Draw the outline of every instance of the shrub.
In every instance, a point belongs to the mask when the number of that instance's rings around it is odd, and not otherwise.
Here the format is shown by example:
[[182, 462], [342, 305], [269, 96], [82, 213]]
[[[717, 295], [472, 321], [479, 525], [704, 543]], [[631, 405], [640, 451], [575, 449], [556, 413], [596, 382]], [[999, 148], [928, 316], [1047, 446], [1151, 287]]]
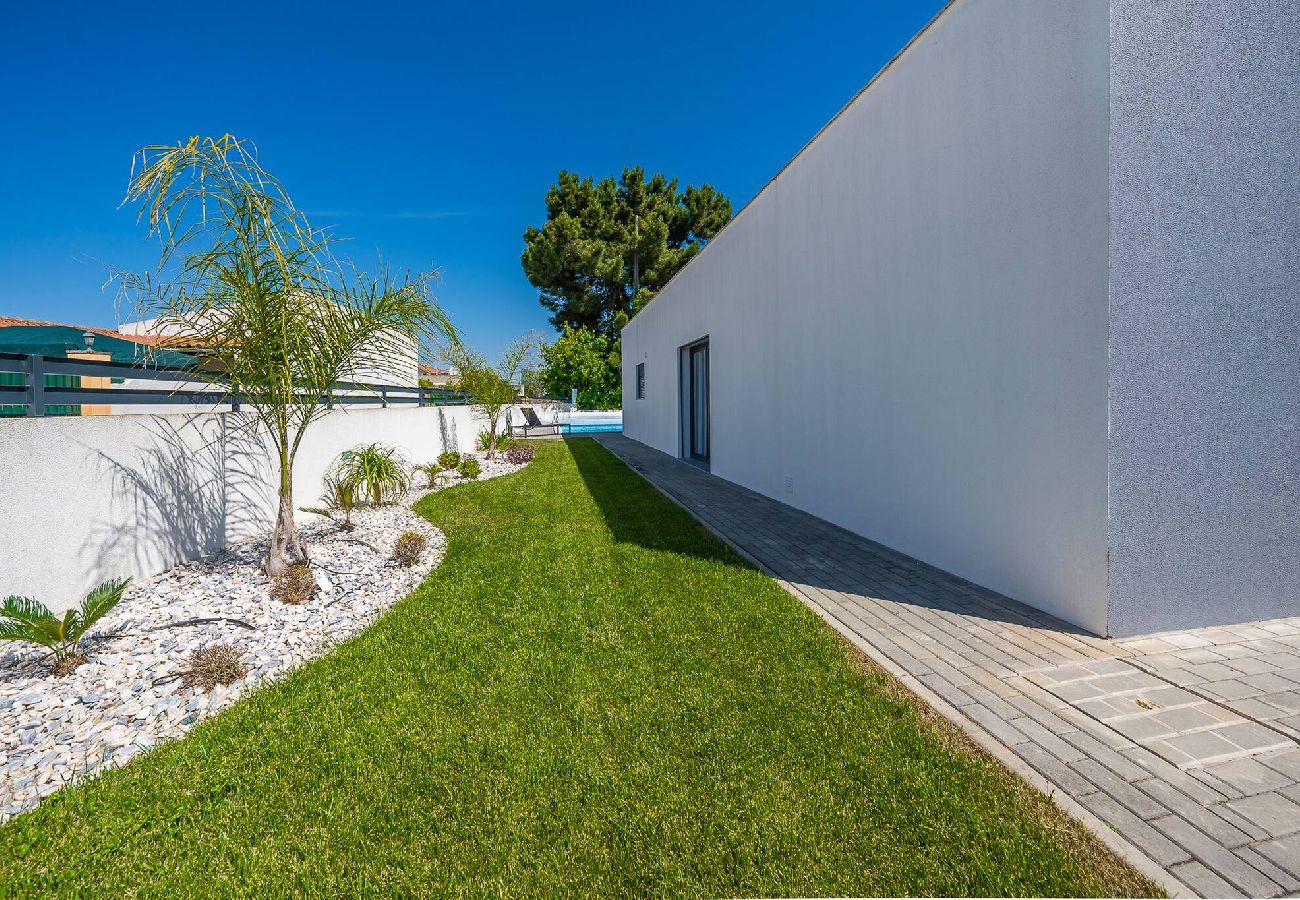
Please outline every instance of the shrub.
[[[481, 452], [486, 452], [489, 450], [490, 438], [491, 436], [489, 430], [483, 430], [479, 432], [476, 442], [476, 449]], [[517, 442], [516, 440], [503, 434], [497, 435], [496, 446], [497, 451], [502, 451], [514, 446]]]
[[437, 458], [437, 462], [440, 467], [445, 470], [455, 470], [461, 461], [461, 455], [457, 452], [451, 451], [447, 451], [440, 454]]
[[481, 473], [481, 466], [477, 459], [470, 457], [465, 457], [457, 467], [458, 474], [467, 479], [477, 479]]
[[522, 444], [517, 444], [507, 449], [505, 453], [505, 458], [507, 462], [513, 465], [521, 465], [532, 461], [535, 455], [535, 448], [531, 446]]
[[425, 534], [410, 529], [401, 533], [396, 540], [392, 556], [397, 564], [404, 567], [411, 567], [417, 563], [427, 547], [428, 540]]
[[317, 589], [316, 580], [309, 566], [303, 563], [295, 563], [284, 574], [274, 577], [271, 593], [271, 598], [289, 604], [300, 605], [309, 601], [315, 596]]
[[69, 674], [87, 659], [80, 649], [80, 640], [96, 622], [119, 603], [131, 579], [123, 578], [103, 583], [88, 593], [79, 608], [73, 608], [58, 617], [43, 604], [29, 597], [9, 596], [0, 607], [0, 640], [14, 640], [37, 644], [50, 650], [53, 660], [52, 674], [61, 676]]
[[189, 687], [196, 687], [206, 692], [211, 690], [216, 685], [229, 685], [246, 674], [249, 667], [242, 662], [242, 655], [238, 649], [229, 644], [212, 644], [197, 650], [191, 655], [189, 667], [182, 675], [182, 682]]
[[322, 507], [302, 507], [303, 511], [335, 518], [341, 513], [342, 519], [339, 525], [344, 531], [351, 531], [356, 527], [351, 520], [351, 514], [356, 505], [358, 485], [338, 471], [328, 472], [323, 478], [324, 490], [321, 499]]
[[396, 500], [410, 489], [409, 465], [395, 448], [375, 443], [343, 452], [330, 475], [336, 479], [352, 485], [375, 506]]
[[437, 476], [443, 471], [443, 467], [437, 462], [429, 462], [431, 463], [419, 464], [415, 468], [425, 476], [428, 488], [433, 488], [436, 484]]

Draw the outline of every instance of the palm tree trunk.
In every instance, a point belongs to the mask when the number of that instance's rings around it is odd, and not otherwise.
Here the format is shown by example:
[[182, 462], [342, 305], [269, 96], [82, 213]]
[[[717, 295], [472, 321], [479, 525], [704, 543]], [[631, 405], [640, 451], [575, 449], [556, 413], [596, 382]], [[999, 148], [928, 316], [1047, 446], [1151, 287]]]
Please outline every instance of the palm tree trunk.
[[285, 573], [293, 564], [307, 561], [306, 549], [298, 534], [294, 514], [292, 482], [292, 461], [288, 451], [286, 435], [280, 446], [280, 477], [278, 510], [271, 537], [269, 552], [265, 564], [265, 572], [272, 577]]

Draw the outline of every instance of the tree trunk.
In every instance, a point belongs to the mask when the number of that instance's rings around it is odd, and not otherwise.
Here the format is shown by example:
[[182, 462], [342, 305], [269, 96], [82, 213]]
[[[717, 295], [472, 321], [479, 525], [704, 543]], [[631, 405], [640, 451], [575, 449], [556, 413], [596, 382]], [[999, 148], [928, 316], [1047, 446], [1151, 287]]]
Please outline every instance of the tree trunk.
[[294, 516], [291, 464], [286, 450], [281, 450], [281, 473], [278, 510], [271, 537], [269, 552], [265, 564], [266, 574], [273, 577], [285, 573], [293, 564], [307, 561], [306, 547], [299, 537]]

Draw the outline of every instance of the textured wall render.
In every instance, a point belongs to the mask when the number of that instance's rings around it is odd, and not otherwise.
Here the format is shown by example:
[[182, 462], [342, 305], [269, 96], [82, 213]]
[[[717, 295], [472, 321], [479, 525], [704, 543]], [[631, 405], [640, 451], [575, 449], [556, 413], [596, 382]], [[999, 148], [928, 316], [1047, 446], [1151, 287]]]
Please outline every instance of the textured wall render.
[[1110, 246], [1111, 251], [1109, 513], [1111, 632], [1117, 635], [1300, 614], [1300, 206], [1300, 0], [1113, 0], [1111, 13]]

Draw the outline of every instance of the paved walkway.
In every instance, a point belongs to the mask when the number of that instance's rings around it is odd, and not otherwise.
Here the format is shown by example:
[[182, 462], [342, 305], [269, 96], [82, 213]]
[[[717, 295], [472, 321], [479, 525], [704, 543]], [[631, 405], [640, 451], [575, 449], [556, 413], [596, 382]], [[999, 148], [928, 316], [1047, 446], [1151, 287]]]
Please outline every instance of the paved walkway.
[[601, 443], [779, 581], [853, 642], [1027, 780], [1045, 790], [1109, 844], [1174, 891], [1212, 896], [1284, 896], [1300, 891], [1300, 618], [1111, 641], [1091, 636], [1038, 611], [671, 458], [618, 434], [596, 436]]

